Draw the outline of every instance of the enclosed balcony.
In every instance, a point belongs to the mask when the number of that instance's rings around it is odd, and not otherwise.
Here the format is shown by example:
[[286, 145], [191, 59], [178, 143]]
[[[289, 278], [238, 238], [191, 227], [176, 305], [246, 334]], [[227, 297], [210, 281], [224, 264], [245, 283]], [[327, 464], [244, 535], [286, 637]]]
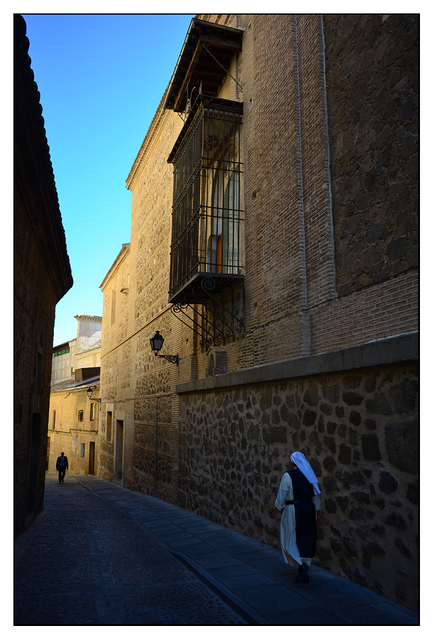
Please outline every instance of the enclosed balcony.
[[168, 160], [174, 165], [173, 207], [169, 303], [205, 303], [210, 292], [217, 292], [244, 278], [244, 217], [242, 197], [241, 128], [242, 122], [242, 103], [215, 98], [200, 96], [193, 107]]

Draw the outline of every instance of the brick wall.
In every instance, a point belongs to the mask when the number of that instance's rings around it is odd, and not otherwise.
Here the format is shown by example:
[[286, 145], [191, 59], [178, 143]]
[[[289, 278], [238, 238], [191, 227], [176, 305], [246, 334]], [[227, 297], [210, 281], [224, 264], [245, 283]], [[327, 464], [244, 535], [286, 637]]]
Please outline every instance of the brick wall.
[[327, 99], [329, 120], [335, 242], [339, 293], [344, 294], [401, 273], [418, 265], [418, 102], [419, 17], [410, 15], [353, 15], [349, 16], [324, 16], [327, 76]]
[[[414, 99], [414, 63], [417, 27], [395, 15], [382, 22], [382, 16], [324, 16], [245, 16], [215, 16], [210, 19], [244, 29], [243, 50], [239, 58], [240, 99], [244, 102], [243, 135], [245, 235], [245, 332], [242, 340], [226, 341], [228, 371], [335, 349], [418, 329], [418, 276], [416, 254], [404, 251], [406, 265], [398, 257], [394, 267], [370, 277], [360, 237], [368, 248], [381, 252], [380, 263], [388, 263], [388, 243], [397, 248], [398, 236], [408, 249], [416, 241], [415, 206], [417, 188], [415, 123], [407, 119], [404, 127], [398, 119], [400, 104], [395, 97], [401, 90], [403, 99]], [[391, 161], [390, 153], [375, 149], [375, 158], [384, 161], [382, 171], [395, 173], [403, 189], [412, 186], [412, 199], [403, 211], [400, 207], [400, 200], [377, 190], [363, 216], [354, 214], [355, 201], [366, 189], [365, 159], [374, 150], [358, 151], [353, 138], [346, 136], [347, 152], [343, 154], [341, 141], [353, 120], [340, 118], [342, 109], [356, 117], [359, 112], [359, 99], [351, 89], [360, 74], [365, 74], [365, 121], [358, 125], [358, 137], [377, 131], [366, 127], [377, 121], [382, 76], [388, 80], [394, 68], [390, 62], [402, 29], [405, 45], [398, 58], [412, 61], [406, 73], [400, 61], [394, 76], [395, 88], [388, 109], [388, 141], [397, 131], [400, 159]], [[382, 62], [376, 75], [364, 69], [362, 52], [378, 49]], [[235, 100], [236, 84], [229, 76], [222, 86], [221, 95]], [[345, 274], [354, 262], [357, 286], [344, 287]], [[205, 377], [209, 362], [204, 353], [198, 355], [198, 377]], [[352, 70], [347, 84], [340, 82], [344, 67]], [[384, 46], [383, 31], [388, 43], [386, 61], [381, 57]], [[349, 39], [346, 31], [340, 32], [343, 22], [353, 37]], [[379, 233], [389, 226], [388, 235]], [[230, 73], [235, 78], [234, 61]], [[368, 105], [373, 113], [368, 119]]]

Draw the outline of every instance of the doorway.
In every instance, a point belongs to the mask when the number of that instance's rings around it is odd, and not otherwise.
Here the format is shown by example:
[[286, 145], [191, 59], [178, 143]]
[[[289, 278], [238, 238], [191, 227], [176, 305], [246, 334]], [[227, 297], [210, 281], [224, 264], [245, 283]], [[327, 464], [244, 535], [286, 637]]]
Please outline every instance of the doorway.
[[[37, 506], [39, 471], [39, 452], [41, 425], [41, 417], [40, 413], [34, 413], [31, 418], [32, 422], [31, 425], [30, 438], [28, 452], [27, 490], [26, 519], [26, 527], [32, 522], [36, 514]], [[42, 500], [40, 507], [42, 509]]]
[[47, 437], [47, 443], [46, 460], [46, 469], [44, 470], [48, 471], [49, 464], [50, 448], [50, 437]]
[[89, 475], [94, 475], [95, 471], [95, 442], [90, 441], [89, 446]]
[[115, 451], [115, 481], [122, 483], [123, 479], [123, 450], [124, 428], [123, 420], [116, 420], [116, 428]]

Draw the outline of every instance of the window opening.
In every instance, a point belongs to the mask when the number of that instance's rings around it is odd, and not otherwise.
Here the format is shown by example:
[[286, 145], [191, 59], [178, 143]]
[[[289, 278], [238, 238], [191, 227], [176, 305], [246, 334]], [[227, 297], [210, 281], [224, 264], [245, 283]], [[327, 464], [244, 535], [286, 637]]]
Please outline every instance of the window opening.
[[240, 263], [240, 182], [238, 173], [223, 167], [218, 167], [215, 172], [213, 188], [213, 202], [211, 218], [211, 232], [208, 239], [207, 272], [219, 273], [237, 274]]
[[111, 442], [112, 438], [112, 413], [111, 411], [107, 411], [107, 417], [106, 422], [107, 420], [106, 440], [107, 442]]
[[169, 302], [196, 302], [201, 279], [214, 277], [216, 290], [229, 286], [233, 280], [242, 278], [244, 274], [243, 255], [243, 230], [244, 216], [241, 199], [241, 181], [242, 177], [241, 144], [242, 103], [216, 99], [197, 103], [179, 138], [169, 159], [174, 165], [174, 183], [170, 286]]
[[69, 353], [70, 349], [68, 348], [63, 350], [62, 350], [58, 352], [53, 353], [52, 356], [54, 358], [58, 356], [63, 355]]
[[115, 289], [112, 289], [111, 296], [111, 325], [112, 327], [115, 322], [116, 316], [116, 293]]

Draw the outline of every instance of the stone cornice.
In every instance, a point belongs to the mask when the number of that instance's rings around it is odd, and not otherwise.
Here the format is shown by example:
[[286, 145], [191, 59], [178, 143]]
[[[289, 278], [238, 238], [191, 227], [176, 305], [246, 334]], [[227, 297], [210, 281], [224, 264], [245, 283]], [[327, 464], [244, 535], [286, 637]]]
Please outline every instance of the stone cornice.
[[143, 141], [126, 181], [126, 189], [131, 190], [132, 183], [133, 183], [142, 160], [151, 144], [159, 123], [164, 115], [163, 104], [167, 91], [166, 89], [155, 114], [153, 118]]
[[117, 270], [128, 254], [130, 249], [130, 243], [124, 243], [118, 255], [110, 268], [107, 273], [103, 281], [100, 286], [100, 288], [103, 292], [103, 289], [107, 283]]
[[192, 393], [248, 385], [271, 383], [275, 381], [336, 373], [352, 370], [411, 361], [419, 361], [419, 334], [417, 330], [416, 332], [405, 334], [375, 341], [331, 352], [274, 363], [178, 384], [176, 388], [176, 394]]
[[98, 316], [89, 315], [81, 314], [82, 315], [78, 315], [74, 316], [75, 319], [80, 320], [89, 321], [98, 323], [102, 323], [102, 317]]

